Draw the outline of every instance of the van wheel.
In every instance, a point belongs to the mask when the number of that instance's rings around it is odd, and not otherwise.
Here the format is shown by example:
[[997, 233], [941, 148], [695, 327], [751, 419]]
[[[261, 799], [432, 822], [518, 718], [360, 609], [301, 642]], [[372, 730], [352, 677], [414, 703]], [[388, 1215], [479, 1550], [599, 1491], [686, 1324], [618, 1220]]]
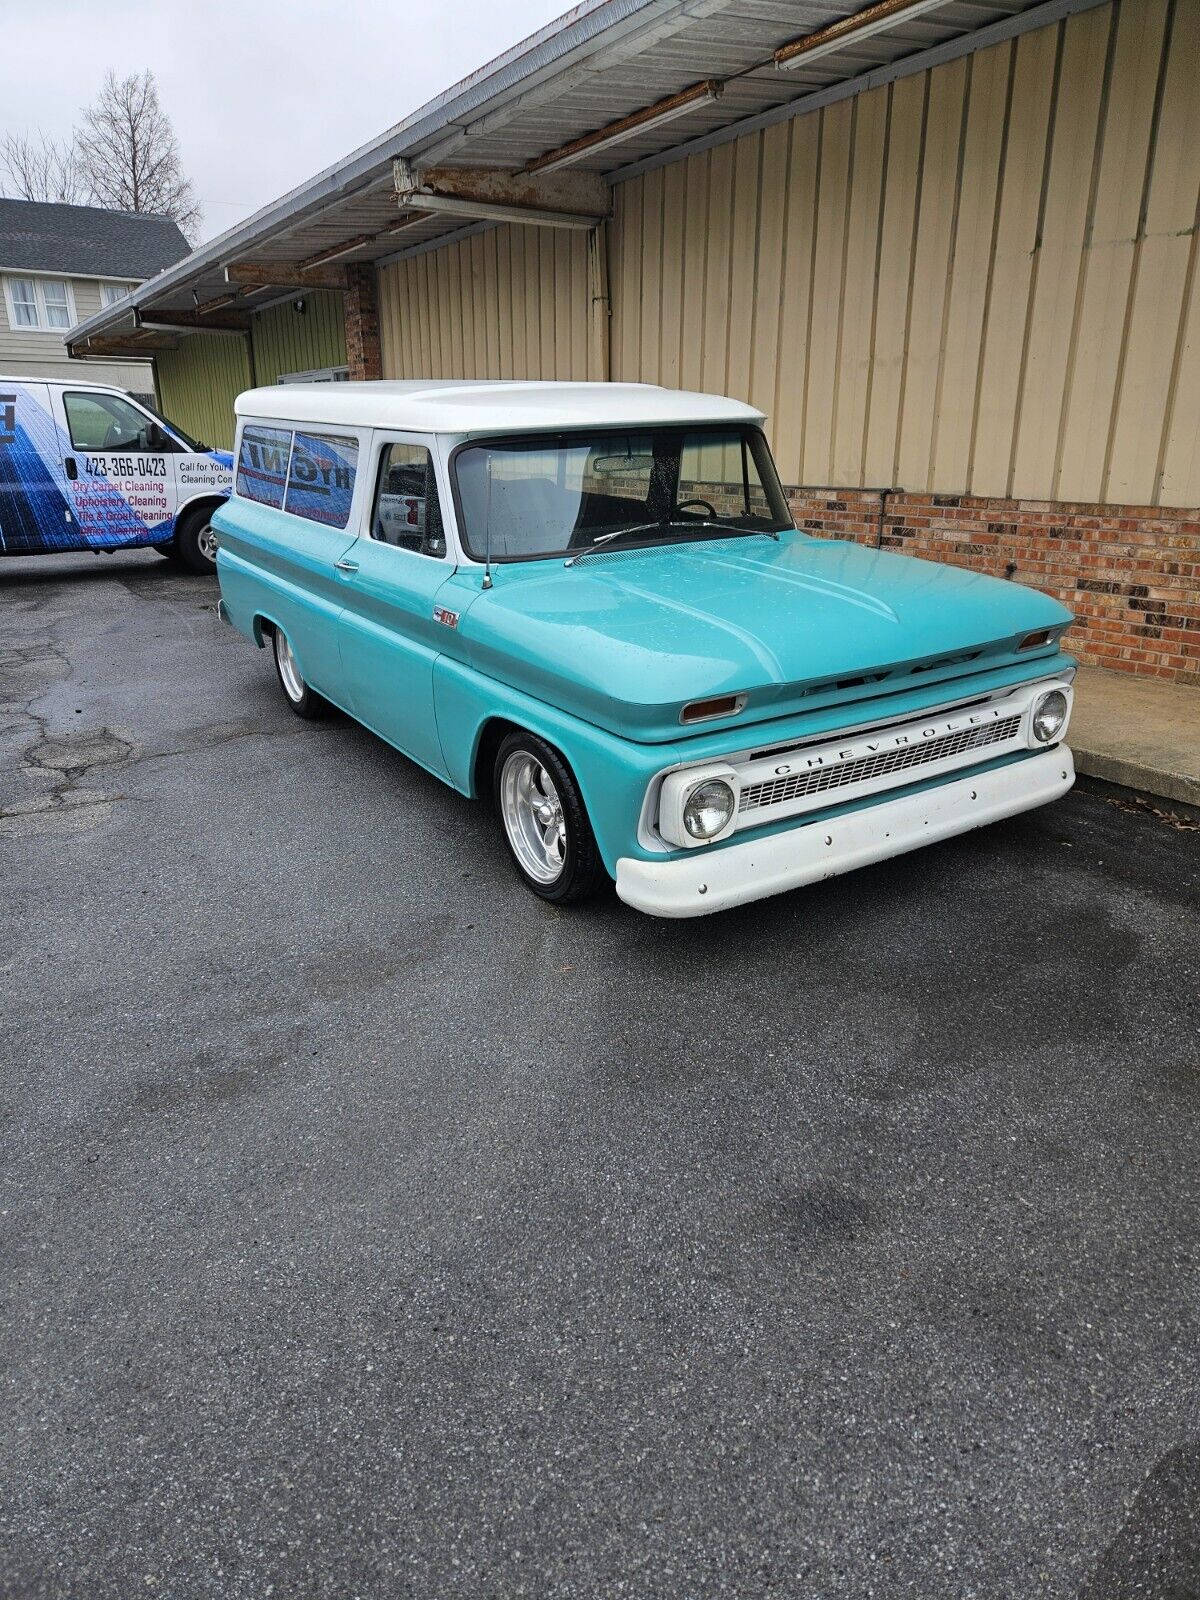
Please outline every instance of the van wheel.
[[497, 754], [493, 777], [494, 798], [512, 860], [525, 885], [541, 898], [559, 905], [584, 899], [598, 891], [606, 876], [579, 788], [559, 753], [533, 734], [512, 733], [503, 741]]
[[171, 542], [173, 556], [191, 571], [211, 575], [216, 572], [216, 539], [210, 524], [211, 508], [201, 507], [180, 517], [174, 538]]
[[173, 540], [160, 543], [156, 543], [152, 547], [158, 554], [170, 560], [175, 561], [179, 559]]
[[308, 686], [302, 676], [286, 635], [283, 630], [276, 627], [272, 631], [272, 651], [279, 682], [289, 706], [297, 716], [307, 720], [315, 720], [324, 716], [329, 709], [328, 702]]

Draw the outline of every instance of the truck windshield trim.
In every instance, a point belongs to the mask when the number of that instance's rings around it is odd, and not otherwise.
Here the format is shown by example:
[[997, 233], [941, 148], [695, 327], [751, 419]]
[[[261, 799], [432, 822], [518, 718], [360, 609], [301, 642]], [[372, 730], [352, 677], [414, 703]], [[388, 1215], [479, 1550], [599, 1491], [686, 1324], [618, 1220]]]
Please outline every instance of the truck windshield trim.
[[622, 550], [757, 534], [775, 535], [795, 529], [765, 437], [759, 427], [743, 423], [670, 423], [472, 438], [457, 445], [450, 455], [450, 477], [463, 550], [474, 561], [501, 564], [579, 556], [618, 541]]

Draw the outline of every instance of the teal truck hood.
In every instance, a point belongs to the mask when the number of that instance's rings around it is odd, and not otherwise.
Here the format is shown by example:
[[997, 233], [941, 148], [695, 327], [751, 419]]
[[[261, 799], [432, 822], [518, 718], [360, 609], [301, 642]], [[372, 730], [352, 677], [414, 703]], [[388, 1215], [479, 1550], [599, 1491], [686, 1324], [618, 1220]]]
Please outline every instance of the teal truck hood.
[[1033, 630], [1062, 628], [1071, 615], [1059, 602], [1021, 585], [852, 543], [785, 534], [779, 541], [757, 536], [592, 554], [569, 568], [560, 560], [497, 565], [493, 589], [480, 591], [461, 612], [458, 648], [477, 669], [623, 736], [650, 742], [680, 737], [680, 709], [690, 701], [736, 692], [748, 698], [737, 724], [777, 717], [837, 698], [882, 692], [889, 677], [904, 689], [1010, 664], [1020, 639]]

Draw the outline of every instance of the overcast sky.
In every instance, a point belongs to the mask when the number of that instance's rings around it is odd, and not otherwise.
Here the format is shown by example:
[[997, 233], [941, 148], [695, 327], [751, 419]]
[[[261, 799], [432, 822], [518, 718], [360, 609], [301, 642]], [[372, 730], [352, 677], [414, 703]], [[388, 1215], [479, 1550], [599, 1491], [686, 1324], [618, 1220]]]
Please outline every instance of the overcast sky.
[[24, 6], [4, 6], [0, 68], [0, 132], [45, 130], [57, 137], [68, 137], [82, 107], [94, 98], [109, 67], [121, 74], [150, 67], [179, 138], [185, 166], [204, 207], [202, 238], [207, 240], [378, 134], [566, 9], [561, 0], [259, 0], [156, 0], [41, 0]]

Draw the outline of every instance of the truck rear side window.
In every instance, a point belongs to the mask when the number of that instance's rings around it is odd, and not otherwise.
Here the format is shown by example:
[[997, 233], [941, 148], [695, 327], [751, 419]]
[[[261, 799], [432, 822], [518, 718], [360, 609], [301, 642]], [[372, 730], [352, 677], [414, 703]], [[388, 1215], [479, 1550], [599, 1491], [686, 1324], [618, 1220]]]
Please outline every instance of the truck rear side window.
[[358, 445], [355, 439], [329, 435], [310, 434], [297, 431], [294, 436], [284, 509], [294, 515], [338, 529], [344, 529], [349, 521], [357, 467]]
[[237, 496], [277, 508], [282, 508], [292, 439], [291, 430], [262, 427], [247, 427], [243, 429], [239, 453], [236, 486]]

